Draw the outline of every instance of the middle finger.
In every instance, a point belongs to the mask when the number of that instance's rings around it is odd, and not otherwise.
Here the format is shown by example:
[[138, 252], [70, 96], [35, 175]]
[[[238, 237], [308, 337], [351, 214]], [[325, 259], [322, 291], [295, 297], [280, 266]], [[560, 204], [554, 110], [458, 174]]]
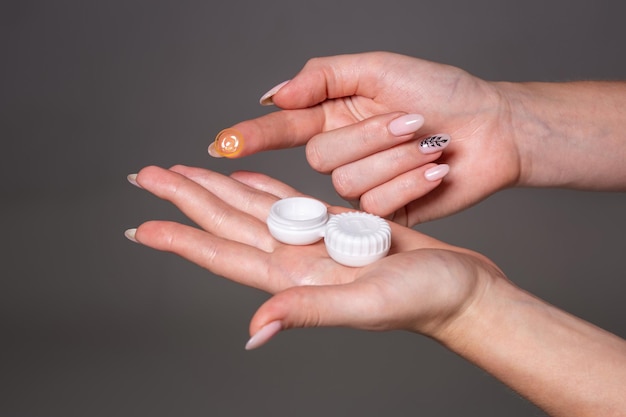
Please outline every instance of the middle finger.
[[200, 185], [212, 194], [224, 202], [264, 222], [265, 221], [273, 203], [279, 199], [297, 194], [281, 196], [270, 190], [263, 190], [259, 188], [240, 180], [237, 175], [226, 176], [206, 169], [177, 165], [169, 169], [186, 177]]
[[[252, 246], [268, 252], [273, 251], [278, 243], [269, 233], [265, 222], [239, 208], [228, 203], [194, 181], [174, 171], [153, 166], [142, 169], [137, 176], [137, 183], [143, 188], [159, 197], [172, 203], [176, 206], [189, 218], [205, 230], [215, 235]], [[232, 194], [246, 194], [250, 188], [246, 190], [243, 185], [237, 186], [236, 181], [230, 179], [233, 184]], [[256, 206], [251, 202], [255, 199], [253, 195], [248, 197], [250, 201], [249, 207]], [[229, 178], [216, 174], [215, 179], [227, 179]], [[243, 195], [238, 198], [247, 198]], [[268, 205], [266, 213], [270, 210]]]
[[362, 194], [399, 176], [435, 160], [441, 156], [441, 152], [426, 154], [419, 151], [419, 141], [412, 140], [369, 156], [346, 165], [340, 166], [332, 172], [333, 185], [340, 196], [346, 199], [358, 199]]

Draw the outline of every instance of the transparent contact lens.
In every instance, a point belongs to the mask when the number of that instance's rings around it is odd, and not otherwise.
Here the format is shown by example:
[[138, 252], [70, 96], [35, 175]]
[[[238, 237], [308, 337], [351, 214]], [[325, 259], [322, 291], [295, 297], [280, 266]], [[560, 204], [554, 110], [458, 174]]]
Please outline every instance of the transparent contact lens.
[[244, 143], [243, 136], [240, 132], [236, 130], [231, 128], [227, 128], [218, 133], [215, 140], [215, 151], [222, 156], [227, 157], [234, 157], [238, 155], [243, 148]]

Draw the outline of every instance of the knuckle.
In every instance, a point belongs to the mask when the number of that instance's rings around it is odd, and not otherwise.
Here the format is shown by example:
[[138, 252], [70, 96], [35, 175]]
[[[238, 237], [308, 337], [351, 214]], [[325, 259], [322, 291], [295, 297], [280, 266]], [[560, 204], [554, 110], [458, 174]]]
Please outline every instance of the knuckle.
[[310, 166], [315, 170], [319, 172], [325, 172], [326, 168], [324, 164], [324, 160], [323, 156], [320, 152], [319, 147], [315, 143], [313, 139], [306, 144], [305, 151], [306, 158]]
[[304, 66], [306, 68], [314, 67], [318, 66], [320, 62], [322, 59], [319, 57], [312, 57], [307, 60]]
[[215, 263], [215, 262], [221, 258], [219, 249], [219, 245], [213, 244], [203, 246], [202, 251], [202, 255], [203, 263], [209, 267]]
[[406, 194], [410, 195], [415, 193], [418, 186], [419, 186], [419, 182], [416, 175], [405, 175], [398, 179], [396, 186], [397, 191], [401, 196]]
[[209, 214], [211, 219], [211, 223], [215, 226], [214, 227], [218, 229], [224, 226], [228, 218], [229, 214], [225, 208], [219, 208], [221, 209], [217, 209]]
[[347, 198], [354, 198], [359, 196], [354, 194], [354, 185], [353, 180], [348, 170], [339, 168], [333, 171], [331, 177], [332, 182], [333, 186], [338, 194], [342, 197]]
[[371, 191], [362, 195], [360, 199], [360, 205], [362, 210], [374, 214], [379, 214], [380, 208], [378, 193], [372, 192]]
[[169, 170], [177, 172], [179, 171], [186, 170], [188, 167], [184, 165], [180, 164], [173, 164], [175, 165], [170, 166]]
[[387, 130], [387, 124], [378, 118], [374, 118], [366, 123], [362, 123], [360, 127], [360, 138], [364, 144], [373, 144], [378, 145], [380, 142], [380, 140], [388, 135]]

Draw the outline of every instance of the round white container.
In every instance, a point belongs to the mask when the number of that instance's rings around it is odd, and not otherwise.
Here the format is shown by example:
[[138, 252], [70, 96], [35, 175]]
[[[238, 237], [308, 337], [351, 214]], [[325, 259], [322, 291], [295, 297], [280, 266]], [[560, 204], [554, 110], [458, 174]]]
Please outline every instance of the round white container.
[[302, 197], [293, 197], [277, 201], [271, 208], [267, 221], [268, 227], [272, 236], [283, 243], [295, 245], [306, 245], [318, 242], [323, 236], [328, 254], [337, 262], [347, 266], [359, 267], [369, 264], [387, 255], [391, 244], [391, 228], [385, 220], [372, 214], [361, 212], [348, 212], [337, 215], [329, 216], [325, 205], [318, 200]]

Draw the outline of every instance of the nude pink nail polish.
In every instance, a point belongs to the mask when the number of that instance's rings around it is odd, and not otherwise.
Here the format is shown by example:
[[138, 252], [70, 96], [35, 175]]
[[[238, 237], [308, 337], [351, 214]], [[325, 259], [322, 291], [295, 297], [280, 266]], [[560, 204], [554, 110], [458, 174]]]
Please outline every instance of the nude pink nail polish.
[[274, 104], [272, 98], [281, 88], [289, 82], [289, 80], [287, 80], [277, 85], [271, 89], [262, 96], [259, 101], [261, 105], [265, 106], [269, 106]]
[[429, 169], [425, 171], [424, 175], [427, 181], [436, 181], [446, 176], [450, 169], [449, 165], [445, 164], [440, 164]]
[[139, 188], [143, 188], [137, 183], [137, 175], [138, 174], [135, 173], [127, 175], [127, 179], [129, 183]]
[[388, 128], [390, 133], [395, 136], [402, 136], [414, 133], [421, 128], [424, 122], [424, 116], [417, 114], [408, 114], [397, 118], [390, 122]]
[[138, 242], [135, 237], [137, 229], [135, 228], [130, 228], [132, 229], [127, 229], [124, 233], [125, 237], [129, 240], [135, 243], [139, 243]]
[[246, 350], [252, 350], [257, 348], [263, 345], [269, 341], [275, 335], [282, 330], [282, 324], [279, 320], [268, 323], [264, 326], [255, 334], [250, 338], [245, 347]]

